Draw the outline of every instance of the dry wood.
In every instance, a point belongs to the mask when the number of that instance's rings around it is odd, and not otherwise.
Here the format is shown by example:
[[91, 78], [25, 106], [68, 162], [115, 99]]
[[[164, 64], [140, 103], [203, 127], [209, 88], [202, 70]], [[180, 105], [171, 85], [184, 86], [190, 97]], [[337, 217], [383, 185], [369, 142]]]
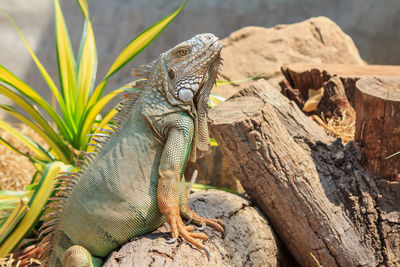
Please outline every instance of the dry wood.
[[365, 77], [356, 82], [356, 111], [357, 115], [356, 120], [356, 129], [355, 140], [360, 143], [362, 151], [362, 159], [364, 167], [378, 177], [393, 180], [398, 179], [400, 172], [400, 155], [387, 159], [385, 158], [400, 150], [400, 78], [391, 78]]
[[400, 66], [357, 65], [335, 64], [292, 64], [281, 69], [286, 79], [286, 81], [280, 83], [282, 89], [282, 93], [290, 99], [295, 101], [301, 109], [308, 98], [308, 89], [318, 89], [323, 87], [325, 92], [324, 96], [315, 114], [320, 114], [322, 111], [327, 117], [342, 113], [346, 110], [349, 116], [354, 116], [355, 92], [355, 82], [362, 77], [373, 76], [400, 76]]
[[344, 146], [341, 142], [330, 137], [314, 122], [303, 114], [297, 106], [268, 85], [265, 81], [259, 80], [243, 90], [236, 96], [210, 111], [211, 133], [217, 140], [223, 152], [232, 163], [233, 172], [240, 180], [246, 191], [256, 202], [262, 211], [269, 219], [273, 227], [300, 264], [304, 266], [391, 266], [400, 265], [400, 193], [395, 193], [399, 187], [398, 183], [381, 181], [377, 182], [360, 164], [358, 154], [352, 143]]

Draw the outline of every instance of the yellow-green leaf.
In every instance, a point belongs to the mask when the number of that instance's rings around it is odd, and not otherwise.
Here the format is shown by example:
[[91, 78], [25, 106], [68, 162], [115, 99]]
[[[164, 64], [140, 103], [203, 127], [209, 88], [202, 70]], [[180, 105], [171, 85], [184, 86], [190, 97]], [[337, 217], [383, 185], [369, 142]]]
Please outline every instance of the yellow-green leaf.
[[212, 108], [221, 103], [225, 101], [227, 99], [219, 95], [212, 93], [211, 95], [210, 93], [209, 102], [209, 106]]
[[43, 208], [46, 204], [54, 188], [56, 180], [54, 178], [62, 171], [67, 171], [71, 166], [58, 161], [54, 161], [47, 165], [39, 184], [37, 189], [34, 192], [28, 203], [29, 209], [15, 228], [6, 239], [0, 246], [0, 257], [3, 257], [12, 251], [14, 248], [25, 236], [32, 228], [38, 220], [42, 212]]
[[55, 18], [55, 26], [56, 48], [58, 62], [58, 66], [61, 89], [62, 95], [64, 99], [69, 114], [71, 117], [74, 111], [73, 109], [75, 106], [76, 82], [76, 66], [75, 59], [72, 48], [70, 39], [63, 15], [61, 9], [60, 5], [58, 0], [54, 0]]
[[213, 138], [210, 138], [210, 145], [213, 146], [218, 146], [218, 145], [217, 141]]
[[40, 159], [38, 160], [50, 161], [54, 160], [46, 151], [45, 149], [35, 142], [28, 137], [20, 133], [12, 127], [2, 120], [0, 120], [0, 128], [1, 128], [6, 131], [13, 135], [14, 137], [20, 141], [27, 147], [35, 154], [33, 158]]
[[[198, 191], [204, 190], [208, 190], [212, 189], [217, 190], [229, 192], [235, 194], [239, 194], [239, 193], [233, 190], [225, 188], [220, 188], [207, 185], [203, 184], [195, 183], [192, 186], [191, 191], [195, 192]], [[187, 185], [190, 183], [186, 183]]]
[[110, 121], [118, 112], [116, 109], [113, 109], [109, 111], [104, 117], [101, 121], [98, 126], [99, 128], [103, 128], [107, 126], [107, 125]]
[[108, 102], [113, 98], [124, 91], [123, 89], [119, 89], [113, 91], [106, 95], [102, 98], [93, 106], [89, 109], [85, 115], [84, 119], [82, 122], [82, 126], [79, 128], [81, 129], [80, 136], [80, 144], [83, 148], [86, 144], [88, 139], [87, 134], [89, 134], [91, 130], [91, 128], [96, 117]]
[[26, 157], [32, 162], [37, 162], [39, 164], [43, 164], [43, 162], [41, 160], [31, 157], [29, 153], [24, 153], [18, 149], [16, 148], [4, 139], [1, 136], [0, 138], [0, 144], [4, 145], [4, 146], [18, 154], [19, 154]]
[[[17, 205], [12, 212], [5, 221], [0, 228], [0, 244], [5, 240], [19, 222], [27, 212], [28, 212], [29, 208], [27, 204], [29, 199], [25, 197], [19, 201]], [[4, 257], [7, 253], [5, 254], [0, 257]]]
[[63, 143], [62, 142], [56, 143], [46, 132], [30, 119], [21, 114], [12, 107], [7, 105], [0, 104], [0, 108], [8, 112], [8, 113], [16, 118], [31, 128], [43, 138], [49, 146], [53, 149], [57, 156], [57, 159], [59, 159], [67, 163], [68, 161], [67, 157], [65, 156], [69, 154], [69, 150], [67, 146]]
[[97, 64], [97, 53], [96, 49], [95, 38], [92, 27], [91, 22], [87, 19], [86, 19], [83, 32], [81, 46], [79, 55], [78, 60], [78, 64], [79, 69], [78, 74], [78, 86], [77, 84], [78, 91], [77, 98], [76, 117], [79, 118], [79, 116], [83, 111], [87, 103], [90, 94], [91, 94], [96, 76]]
[[264, 73], [260, 73], [260, 74], [255, 75], [242, 79], [234, 81], [216, 81], [216, 86], [219, 86], [229, 84], [239, 83], [244, 82], [246, 81], [255, 79], [262, 76], [263, 74], [264, 76]]
[[31, 117], [37, 121], [39, 125], [40, 125], [50, 138], [56, 142], [62, 147], [63, 142], [61, 138], [47, 122], [39, 112], [37, 109], [36, 109], [30, 104], [20, 96], [15, 93], [9, 89], [0, 84], [0, 94], [2, 94], [6, 96], [13, 101], [28, 113]]
[[89, 17], [89, 12], [87, 2], [86, 0], [78, 0], [78, 3], [84, 17], [87, 18]]
[[[31, 100], [36, 104], [45, 110], [47, 113], [56, 124], [58, 128], [64, 136], [70, 140], [71, 136], [71, 133], [67, 127], [65, 123], [53, 108], [34, 90], [24, 82], [4, 67], [4, 66], [0, 65], [0, 81], [4, 82], [10, 85], [14, 88], [19, 92]], [[42, 119], [38, 123], [47, 131], [53, 132], [55, 135], [54, 129], [47, 124], [46, 120]], [[10, 93], [8, 93], [8, 97], [14, 101], [13, 97], [9, 97]], [[5, 88], [3, 85], [1, 88]], [[12, 92], [12, 94], [16, 94]], [[10, 91], [9, 89], [6, 90]], [[30, 113], [29, 111], [26, 112]]]
[[16, 24], [11, 18], [5, 10], [0, 7], [0, 8], [5, 14], [13, 25], [19, 34], [24, 43], [28, 50], [31, 56], [49, 87], [55, 96], [62, 110], [65, 109], [65, 104], [55, 84], [48, 73], [39, 60], [29, 45], [24, 36]]
[[18, 200], [22, 199], [22, 198], [25, 194], [25, 192], [24, 191], [20, 191], [4, 190], [0, 190], [0, 203], [1, 201], [10, 200]]
[[131, 60], [137, 55], [155, 39], [174, 19], [184, 7], [187, 4], [188, 0], [186, 0], [177, 10], [155, 24], [148, 28], [140, 34], [133, 39], [125, 48], [113, 63], [102, 82], [100, 84], [95, 90], [89, 102], [89, 106], [92, 106], [101, 96], [106, 84], [108, 79], [117, 71], [121, 68]]
[[117, 58], [112, 65], [107, 73], [106, 78], [107, 79], [114, 73], [128, 62], [134, 57], [155, 39], [168, 25], [179, 13], [184, 7], [188, 1], [188, 0], [182, 4], [180, 8], [154, 25], [147, 29], [132, 40], [128, 45]]

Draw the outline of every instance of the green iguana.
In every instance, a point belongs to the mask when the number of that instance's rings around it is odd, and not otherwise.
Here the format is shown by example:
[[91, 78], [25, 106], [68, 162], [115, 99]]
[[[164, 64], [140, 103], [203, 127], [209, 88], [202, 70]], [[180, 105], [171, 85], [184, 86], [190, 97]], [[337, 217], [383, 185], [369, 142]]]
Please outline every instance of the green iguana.
[[81, 170], [76, 173], [66, 173], [58, 178], [59, 187], [48, 205], [49, 210], [43, 217], [44, 223], [41, 229], [42, 240], [40, 244], [44, 266], [101, 266], [104, 257], [134, 237], [151, 232], [167, 221], [171, 228], [173, 242], [180, 236], [198, 248], [208, 252], [201, 241], [208, 238], [204, 233], [194, 232], [195, 227], [184, 225], [182, 217], [200, 226], [207, 225], [223, 233], [225, 224], [219, 219], [209, 219], [198, 216], [188, 205], [188, 194], [183, 175], [184, 168], [188, 160], [194, 161], [209, 150], [209, 138], [206, 118], [210, 93], [221, 65], [220, 53], [222, 46], [217, 37], [208, 33], [198, 35], [161, 54], [157, 60], [134, 71], [133, 75], [145, 78], [136, 82], [135, 86], [144, 89], [132, 94], [118, 108], [119, 113], [115, 121], [119, 121], [119, 125], [112, 130], [104, 129], [93, 137], [95, 151], [86, 154]]

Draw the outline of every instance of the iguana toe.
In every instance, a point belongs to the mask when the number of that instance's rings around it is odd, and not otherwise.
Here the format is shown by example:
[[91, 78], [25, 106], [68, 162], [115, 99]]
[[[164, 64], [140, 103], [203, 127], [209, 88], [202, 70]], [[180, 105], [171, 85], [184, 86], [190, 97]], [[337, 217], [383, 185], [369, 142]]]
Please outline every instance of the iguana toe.
[[222, 236], [224, 239], [225, 235], [224, 236], [225, 228], [225, 224], [222, 220], [218, 219], [208, 218], [202, 217], [198, 215], [192, 210], [190, 210], [190, 217], [193, 223], [201, 227], [199, 228], [195, 228], [198, 230], [204, 230], [205, 225], [209, 226], [222, 233]]
[[172, 236], [173, 238], [172, 240], [179, 237], [180, 236], [185, 240], [197, 248], [203, 250], [204, 246], [201, 241], [202, 240], [207, 240], [208, 236], [207, 235], [203, 233], [193, 232], [194, 228], [193, 226], [188, 226], [184, 225], [182, 220], [180, 216], [178, 215], [174, 215], [170, 214], [172, 215], [167, 216], [167, 220], [171, 227]]

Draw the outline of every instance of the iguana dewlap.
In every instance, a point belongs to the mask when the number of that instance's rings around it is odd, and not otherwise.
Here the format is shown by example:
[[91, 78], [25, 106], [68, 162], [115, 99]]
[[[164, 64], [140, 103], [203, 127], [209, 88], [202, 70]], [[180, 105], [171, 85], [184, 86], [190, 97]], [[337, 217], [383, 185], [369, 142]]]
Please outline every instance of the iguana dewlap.
[[222, 46], [217, 37], [212, 34], [200, 34], [160, 55], [156, 61], [135, 71], [134, 75], [144, 78], [134, 85], [143, 89], [138, 93], [128, 96], [126, 102], [120, 105], [118, 119], [121, 123], [113, 131], [104, 129], [96, 135], [97, 147], [94, 153], [88, 153], [85, 159], [86, 163], [78, 173], [71, 173], [58, 177], [61, 185], [48, 207], [53, 210], [45, 215], [42, 233], [44, 237], [42, 243], [44, 266], [100, 266], [104, 257], [132, 238], [152, 231], [167, 221], [171, 227], [173, 238], [181, 237], [200, 249], [205, 248], [201, 241], [208, 238], [204, 233], [195, 233], [193, 226], [184, 226], [181, 217], [190, 220], [197, 225], [208, 225], [223, 233], [225, 224], [220, 220], [202, 218], [188, 208], [188, 195], [183, 176], [183, 171], [188, 160], [194, 161], [201, 155], [209, 150], [209, 139], [206, 118], [210, 91], [216, 79], [221, 62], [220, 53]]

